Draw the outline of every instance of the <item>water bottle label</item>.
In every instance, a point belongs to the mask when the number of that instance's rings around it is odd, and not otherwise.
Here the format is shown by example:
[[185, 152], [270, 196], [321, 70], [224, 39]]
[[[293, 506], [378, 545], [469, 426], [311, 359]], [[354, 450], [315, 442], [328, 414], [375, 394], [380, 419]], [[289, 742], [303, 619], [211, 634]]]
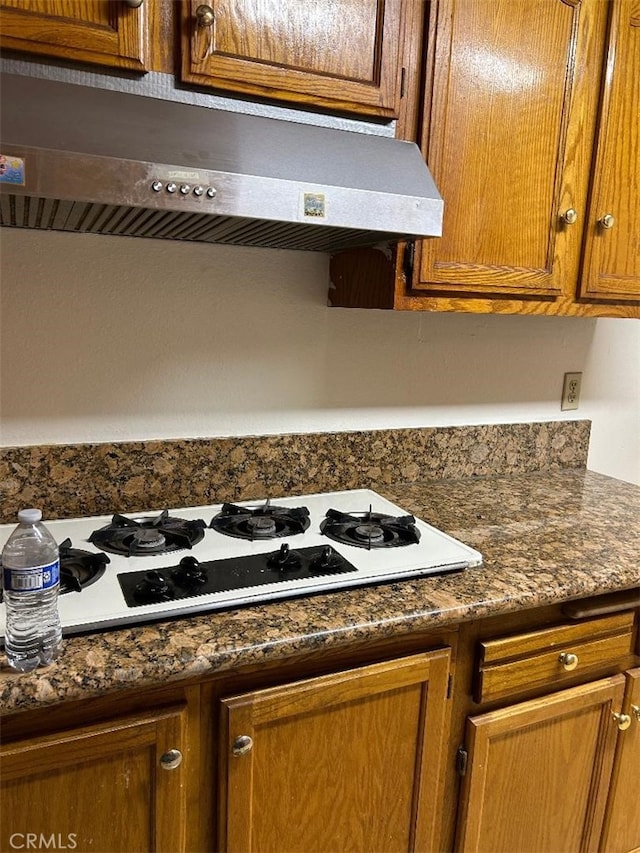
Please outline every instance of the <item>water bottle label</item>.
[[50, 589], [58, 584], [60, 576], [58, 559], [52, 563], [37, 567], [17, 568], [3, 567], [4, 589], [13, 592], [30, 592]]

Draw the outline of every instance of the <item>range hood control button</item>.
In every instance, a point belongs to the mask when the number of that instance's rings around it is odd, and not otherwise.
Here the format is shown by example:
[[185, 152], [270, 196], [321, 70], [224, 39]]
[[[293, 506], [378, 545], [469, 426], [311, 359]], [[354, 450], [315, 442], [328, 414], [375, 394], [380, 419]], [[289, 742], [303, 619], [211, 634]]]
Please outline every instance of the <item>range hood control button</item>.
[[188, 195], [191, 191], [191, 186], [188, 184], [184, 184], [180, 186], [180, 193], [183, 195]]
[[208, 187], [206, 191], [206, 194], [208, 198], [214, 198], [216, 195], [216, 189], [213, 187]]
[[176, 183], [172, 182], [171, 182], [166, 185], [166, 188], [167, 192], [171, 193], [175, 193], [177, 189], [177, 187]]
[[203, 186], [197, 185], [193, 188], [193, 194], [198, 197], [202, 196], [204, 192]]
[[158, 180], [154, 180], [151, 185], [151, 187], [152, 191], [156, 192], [160, 192], [163, 188], [163, 184]]

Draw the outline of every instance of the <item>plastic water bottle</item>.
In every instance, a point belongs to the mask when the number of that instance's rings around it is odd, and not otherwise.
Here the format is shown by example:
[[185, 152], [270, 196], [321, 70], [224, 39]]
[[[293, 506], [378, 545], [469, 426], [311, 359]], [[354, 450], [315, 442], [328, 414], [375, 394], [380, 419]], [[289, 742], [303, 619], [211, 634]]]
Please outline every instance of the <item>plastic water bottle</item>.
[[42, 513], [39, 509], [22, 509], [18, 514], [19, 524], [9, 537], [2, 551], [2, 564], [6, 613], [5, 648], [8, 663], [15, 669], [23, 672], [30, 671], [41, 665], [46, 666], [58, 657], [61, 649], [62, 634], [57, 604], [59, 585], [59, 551], [56, 541], [41, 521]]

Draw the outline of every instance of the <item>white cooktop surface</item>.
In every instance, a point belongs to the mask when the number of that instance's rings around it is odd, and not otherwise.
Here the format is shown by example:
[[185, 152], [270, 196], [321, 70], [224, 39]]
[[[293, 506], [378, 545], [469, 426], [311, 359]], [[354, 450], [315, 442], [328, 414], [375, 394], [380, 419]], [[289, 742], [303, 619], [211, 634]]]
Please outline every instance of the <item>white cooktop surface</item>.
[[[294, 507], [306, 506], [310, 513], [310, 527], [303, 533], [285, 537], [251, 541], [230, 537], [208, 528], [212, 518], [220, 511], [222, 505], [169, 509], [169, 516], [187, 519], [202, 519], [207, 525], [203, 540], [191, 548], [162, 555], [126, 557], [108, 553], [110, 561], [102, 578], [79, 592], [69, 592], [59, 597], [59, 607], [64, 634], [69, 634], [128, 624], [136, 624], [172, 616], [191, 614], [325, 591], [337, 591], [345, 588], [464, 569], [482, 564], [481, 554], [423, 521], [416, 519], [421, 541], [406, 546], [372, 550], [336, 542], [320, 533], [320, 524], [329, 508], [346, 513], [362, 513], [369, 510], [394, 516], [407, 515], [406, 511], [371, 490], [364, 489], [272, 499], [273, 506]], [[284, 542], [291, 550], [329, 545], [349, 561], [356, 570], [345, 574], [325, 574], [317, 577], [293, 578], [246, 588], [198, 595], [178, 600], [130, 607], [126, 602], [118, 580], [118, 574], [153, 570], [170, 572], [185, 555], [192, 555], [200, 562], [274, 553]], [[74, 548], [95, 552], [101, 551], [87, 540], [92, 532], [111, 523], [112, 515], [45, 522], [59, 544], [69, 537]], [[165, 506], [143, 512], [122, 514], [133, 520], [157, 516]], [[0, 525], [0, 550], [16, 525]], [[257, 507], [265, 501], [237, 502], [236, 506]], [[4, 635], [4, 604], [0, 608], [0, 634]]]

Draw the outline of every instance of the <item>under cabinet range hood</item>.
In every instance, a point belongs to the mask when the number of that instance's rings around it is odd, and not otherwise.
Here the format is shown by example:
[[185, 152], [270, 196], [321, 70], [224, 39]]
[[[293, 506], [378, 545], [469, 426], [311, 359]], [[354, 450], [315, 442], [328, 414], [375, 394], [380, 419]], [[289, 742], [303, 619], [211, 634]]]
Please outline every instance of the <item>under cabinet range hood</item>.
[[1, 76], [0, 173], [0, 224], [8, 226], [333, 252], [344, 248], [441, 235], [443, 202], [416, 144], [391, 138], [218, 110], [91, 87], [13, 75]]

